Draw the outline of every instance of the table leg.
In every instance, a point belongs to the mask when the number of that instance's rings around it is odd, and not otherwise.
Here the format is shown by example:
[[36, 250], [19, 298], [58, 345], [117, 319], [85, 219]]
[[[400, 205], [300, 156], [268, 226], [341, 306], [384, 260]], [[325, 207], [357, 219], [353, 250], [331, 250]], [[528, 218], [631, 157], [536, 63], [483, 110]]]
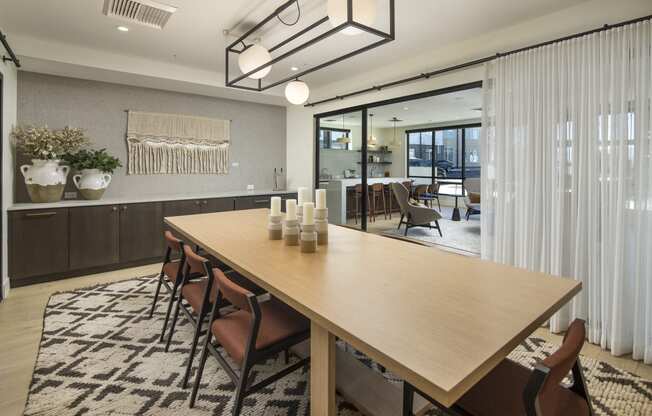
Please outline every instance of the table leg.
[[335, 391], [335, 386], [336, 376], [335, 372], [336, 364], [335, 336], [314, 322], [311, 322], [311, 334], [310, 343], [311, 347], [310, 392], [311, 400], [310, 404], [311, 416], [335, 416], [336, 412]]
[[453, 210], [452, 219], [452, 221], [460, 221], [460, 212], [458, 206], [458, 199], [459, 198], [455, 197], [455, 206]]

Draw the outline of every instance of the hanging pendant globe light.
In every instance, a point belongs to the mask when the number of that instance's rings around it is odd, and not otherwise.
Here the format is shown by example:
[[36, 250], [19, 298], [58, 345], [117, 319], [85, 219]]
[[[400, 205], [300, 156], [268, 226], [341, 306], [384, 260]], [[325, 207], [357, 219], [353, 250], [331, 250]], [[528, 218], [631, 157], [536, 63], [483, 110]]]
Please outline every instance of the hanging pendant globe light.
[[289, 102], [295, 105], [299, 105], [303, 104], [308, 100], [309, 96], [309, 89], [308, 85], [304, 82], [299, 80], [289, 82], [286, 86], [285, 91], [285, 96]]
[[[353, 20], [367, 26], [373, 26], [376, 19], [376, 0], [353, 0]], [[338, 26], [346, 22], [348, 17], [347, 8], [348, 0], [328, 0], [327, 8], [327, 12], [331, 25], [334, 27]], [[347, 27], [340, 32], [346, 35], [356, 35], [362, 33], [362, 30], [354, 27]]]
[[[238, 58], [238, 65], [243, 74], [245, 74], [272, 60], [271, 55], [267, 49], [260, 45], [255, 44], [250, 46], [241, 53]], [[255, 79], [259, 79], [263, 78], [269, 74], [272, 68], [271, 65], [250, 75], [249, 78]]]

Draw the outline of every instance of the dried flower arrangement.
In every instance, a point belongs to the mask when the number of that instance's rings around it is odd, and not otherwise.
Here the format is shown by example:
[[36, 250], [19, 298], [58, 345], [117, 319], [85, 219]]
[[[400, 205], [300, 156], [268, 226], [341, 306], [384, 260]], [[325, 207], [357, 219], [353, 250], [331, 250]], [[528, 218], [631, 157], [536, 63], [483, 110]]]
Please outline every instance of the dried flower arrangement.
[[30, 158], [44, 160], [54, 160], [62, 158], [65, 154], [75, 152], [89, 143], [89, 139], [86, 136], [84, 130], [79, 128], [65, 127], [63, 129], [53, 130], [46, 127], [20, 126], [14, 128], [12, 132], [12, 137], [18, 151]]

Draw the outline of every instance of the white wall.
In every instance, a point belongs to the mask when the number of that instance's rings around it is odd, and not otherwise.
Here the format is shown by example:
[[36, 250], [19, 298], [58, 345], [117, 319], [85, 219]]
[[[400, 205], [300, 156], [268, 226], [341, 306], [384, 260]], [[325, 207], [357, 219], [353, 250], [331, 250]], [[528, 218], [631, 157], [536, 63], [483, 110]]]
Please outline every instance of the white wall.
[[[311, 100], [315, 101], [355, 90], [448, 66], [530, 45], [602, 26], [606, 23], [615, 23], [652, 14], [652, 2], [648, 0], [591, 0], [564, 10], [481, 36], [434, 50], [426, 51], [422, 54], [396, 64], [384, 66], [378, 70], [357, 75], [311, 92]], [[292, 106], [288, 108], [287, 116], [288, 186], [313, 186], [314, 164], [314, 133], [313, 118], [314, 114], [386, 99], [477, 81], [483, 79], [483, 67], [475, 67], [428, 80], [334, 102], [312, 108]]]
[[[7, 207], [13, 204], [14, 177], [13, 174], [13, 150], [11, 145], [10, 134], [11, 130], [16, 123], [17, 111], [17, 70], [13, 63], [9, 62], [0, 62], [0, 73], [2, 73], [4, 79], [3, 86], [3, 95], [2, 100], [3, 104], [2, 123], [2, 152], [3, 156], [2, 165], [2, 257], [2, 278], [3, 296], [6, 297], [9, 290], [8, 267], [8, 242], [7, 225]], [[5, 53], [4, 49], [0, 54], [1, 55]]]

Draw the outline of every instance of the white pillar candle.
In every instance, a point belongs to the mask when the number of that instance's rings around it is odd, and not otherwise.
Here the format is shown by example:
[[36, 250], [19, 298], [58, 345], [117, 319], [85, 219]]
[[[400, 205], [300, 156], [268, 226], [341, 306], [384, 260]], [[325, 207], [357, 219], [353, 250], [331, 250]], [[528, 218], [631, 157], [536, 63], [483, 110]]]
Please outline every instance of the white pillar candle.
[[304, 203], [313, 201], [312, 194], [311, 190], [308, 188], [304, 188], [303, 191], [303, 201]]
[[304, 187], [298, 187], [297, 190], [298, 199], [297, 204], [300, 206], [302, 206], [304, 202], [304, 196], [306, 188]]
[[326, 207], [326, 190], [324, 189], [320, 189], [316, 190], [316, 208], [319, 209], [325, 209]]
[[281, 197], [271, 197], [271, 216], [280, 216], [281, 214]]
[[294, 199], [289, 199], [287, 200], [286, 201], [286, 220], [293, 221], [297, 219], [297, 201]]
[[303, 207], [303, 225], [314, 225], [314, 204], [311, 202], [304, 202]]

